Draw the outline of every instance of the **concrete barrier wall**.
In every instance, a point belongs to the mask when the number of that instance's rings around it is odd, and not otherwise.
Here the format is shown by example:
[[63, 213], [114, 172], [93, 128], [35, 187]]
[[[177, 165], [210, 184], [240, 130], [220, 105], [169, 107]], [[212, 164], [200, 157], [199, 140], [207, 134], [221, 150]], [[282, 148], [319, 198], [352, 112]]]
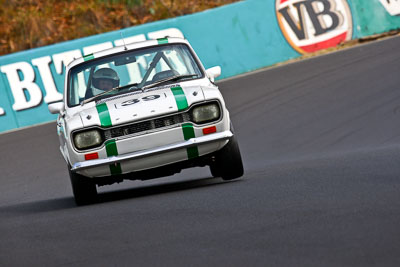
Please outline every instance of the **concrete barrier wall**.
[[126, 42], [134, 42], [168, 36], [176, 36], [188, 39], [207, 68], [217, 65], [221, 65], [223, 73], [221, 78], [226, 78], [301, 56], [302, 54], [333, 46], [351, 39], [363, 37], [400, 28], [400, 0], [248, 0], [195, 14], [166, 20], [62, 43], [12, 54], [0, 57], [0, 132], [54, 120], [57, 116], [49, 114], [46, 104], [61, 100], [64, 82], [64, 68], [72, 59], [121, 44], [121, 32]]

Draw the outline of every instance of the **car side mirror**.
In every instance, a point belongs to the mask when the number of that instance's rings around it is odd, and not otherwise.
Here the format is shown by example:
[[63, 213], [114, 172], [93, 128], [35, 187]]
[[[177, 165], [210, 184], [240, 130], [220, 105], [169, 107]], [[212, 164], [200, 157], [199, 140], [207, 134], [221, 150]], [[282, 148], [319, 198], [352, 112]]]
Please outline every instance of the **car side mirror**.
[[206, 73], [209, 78], [213, 83], [215, 79], [215, 78], [219, 77], [221, 74], [221, 68], [220, 66], [217, 66], [210, 68], [206, 70]]
[[55, 102], [57, 103], [52, 103], [48, 105], [48, 108], [51, 114], [57, 114], [63, 112], [65, 107], [63, 102]]

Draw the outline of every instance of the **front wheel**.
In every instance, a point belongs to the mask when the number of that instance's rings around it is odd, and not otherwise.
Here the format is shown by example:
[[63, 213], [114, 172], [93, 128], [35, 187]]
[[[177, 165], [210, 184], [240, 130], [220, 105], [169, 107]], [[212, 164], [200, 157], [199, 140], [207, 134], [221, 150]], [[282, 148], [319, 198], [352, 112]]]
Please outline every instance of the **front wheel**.
[[94, 203], [97, 199], [97, 193], [96, 184], [88, 178], [79, 174], [73, 172], [69, 170], [69, 174], [70, 178], [75, 201], [78, 206], [82, 205], [86, 205]]
[[244, 175], [244, 170], [240, 150], [236, 139], [234, 135], [225, 146], [215, 154], [215, 161], [210, 165], [210, 169], [211, 173], [214, 177], [220, 177], [225, 180], [230, 180], [235, 179], [240, 177]]

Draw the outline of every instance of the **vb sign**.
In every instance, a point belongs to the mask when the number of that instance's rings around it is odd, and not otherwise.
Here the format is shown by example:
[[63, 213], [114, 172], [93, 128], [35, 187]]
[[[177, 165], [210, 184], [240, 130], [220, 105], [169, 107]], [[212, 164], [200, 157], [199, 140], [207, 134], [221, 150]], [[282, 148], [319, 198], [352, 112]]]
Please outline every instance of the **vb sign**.
[[289, 44], [297, 51], [302, 54], [309, 53], [335, 46], [352, 38], [352, 20], [351, 11], [346, 0], [276, 0], [276, 12], [279, 25], [282, 32]]

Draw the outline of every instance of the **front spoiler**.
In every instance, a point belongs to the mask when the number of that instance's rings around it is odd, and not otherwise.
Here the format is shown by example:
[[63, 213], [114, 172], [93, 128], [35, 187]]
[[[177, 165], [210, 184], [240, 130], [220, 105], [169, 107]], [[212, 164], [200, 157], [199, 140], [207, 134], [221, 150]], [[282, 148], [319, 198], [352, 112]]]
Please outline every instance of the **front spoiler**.
[[182, 149], [212, 142], [219, 141], [227, 140], [234, 136], [230, 130], [218, 133], [216, 133], [196, 138], [192, 138], [186, 141], [172, 144], [151, 149], [143, 150], [121, 155], [109, 157], [104, 159], [99, 159], [86, 161], [82, 162], [78, 162], [73, 165], [71, 169], [72, 172], [76, 172], [82, 170], [100, 166], [113, 164], [125, 161], [130, 160], [141, 158], [149, 156], [153, 156], [162, 153], [169, 152], [175, 150]]

